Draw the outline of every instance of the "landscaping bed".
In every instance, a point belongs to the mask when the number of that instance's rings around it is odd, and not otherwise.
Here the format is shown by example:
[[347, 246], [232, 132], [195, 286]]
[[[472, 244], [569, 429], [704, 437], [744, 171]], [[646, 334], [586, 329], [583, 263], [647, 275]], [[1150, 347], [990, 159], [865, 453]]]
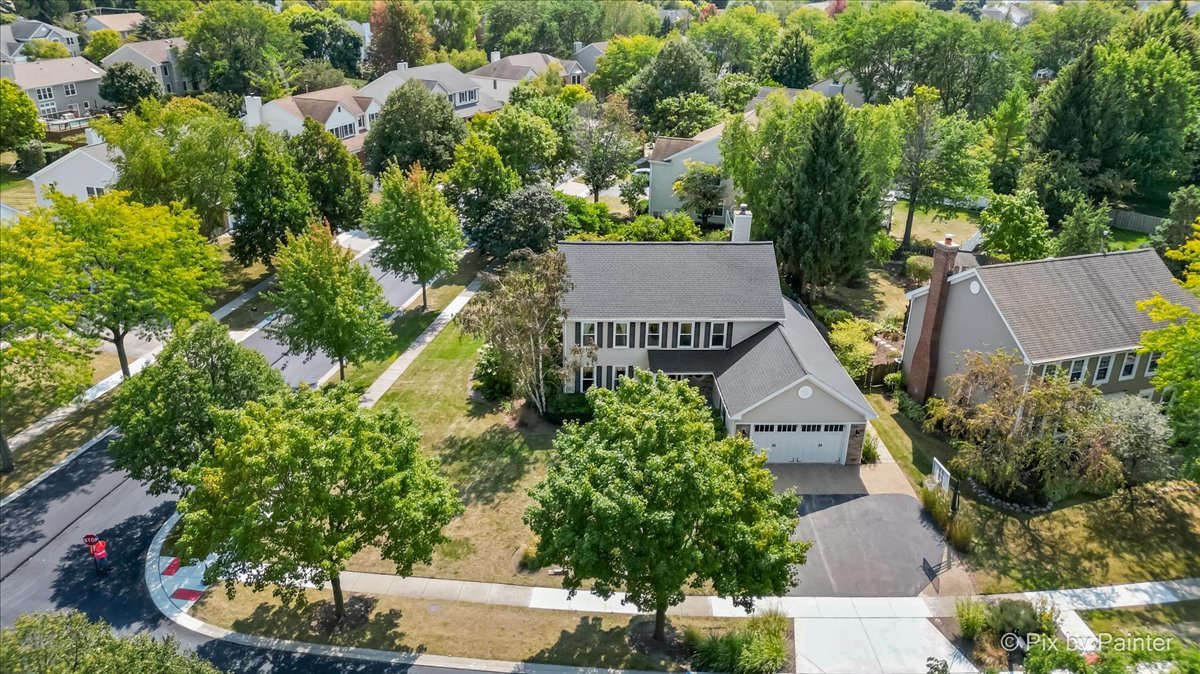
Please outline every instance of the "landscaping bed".
[[677, 640], [666, 649], [641, 638], [653, 616], [605, 615], [455, 602], [446, 602], [348, 594], [348, 610], [357, 608], [366, 624], [355, 629], [331, 632], [315, 628], [314, 619], [331, 600], [329, 591], [309, 590], [306, 595], [310, 602], [307, 608], [283, 608], [272, 597], [242, 588], [231, 601], [221, 587], [212, 587], [190, 612], [201, 620], [240, 632], [308, 642], [406, 652], [511, 661], [527, 661], [568, 666], [677, 671], [690, 669], [680, 639], [687, 627], [706, 634], [728, 632], [740, 619], [670, 617], [670, 626]]

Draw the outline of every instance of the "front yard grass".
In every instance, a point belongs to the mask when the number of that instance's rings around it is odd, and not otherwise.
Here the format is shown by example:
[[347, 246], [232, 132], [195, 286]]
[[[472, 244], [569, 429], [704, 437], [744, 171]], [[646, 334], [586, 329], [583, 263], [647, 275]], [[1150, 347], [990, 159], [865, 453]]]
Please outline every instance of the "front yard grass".
[[[445, 529], [452, 541], [438, 549], [432, 565], [415, 569], [414, 575], [531, 585], [560, 586], [560, 580], [545, 573], [529, 574], [517, 570], [520, 553], [534, 538], [520, 518], [531, 501], [525, 492], [545, 474], [555, 427], [541, 422], [530, 428], [517, 426], [500, 406], [472, 399], [469, 394], [470, 380], [481, 342], [465, 336], [453, 322], [433, 340], [377, 405], [397, 407], [413, 416], [421, 432], [423, 448], [440, 462], [442, 473], [454, 484], [467, 509]], [[376, 550], [368, 548], [351, 560], [350, 570], [394, 573], [394, 566], [380, 559]]]
[[[687, 669], [687, 663], [660, 653], [638, 652], [628, 642], [631, 624], [642, 626], [653, 617], [580, 613], [444, 601], [432, 601], [383, 596], [349, 595], [354, 602], [366, 600], [371, 606], [366, 626], [331, 634], [313, 628], [311, 617], [316, 602], [330, 603], [330, 590], [306, 592], [311, 609], [282, 608], [275, 599], [241, 588], [232, 601], [220, 586], [212, 588], [192, 609], [192, 615], [204, 621], [241, 632], [300, 641], [385, 650], [509, 661], [527, 661], [576, 667], [679, 671]], [[724, 632], [736, 624], [736, 619], [675, 617], [670, 617], [670, 624], [680, 635], [686, 627]]]
[[[1200, 487], [1192, 482], [1179, 481], [1135, 489], [1132, 502], [1125, 493], [1067, 504], [1041, 516], [1019, 517], [987, 507], [965, 497], [964, 502], [977, 519], [974, 549], [965, 557], [976, 585], [987, 593], [1083, 587], [1200, 576]], [[868, 400], [879, 416], [871, 424], [915, 487], [919, 488], [935, 457], [947, 465], [954, 449], [938, 438], [925, 432], [899, 412], [893, 402], [880, 394], [868, 394]]]
[[15, 470], [7, 474], [0, 474], [0, 495], [8, 495], [16, 490], [98, 434], [110, 425], [109, 418], [113, 396], [110, 392], [69, 416], [50, 430], [14, 451]]
[[1174, 636], [1186, 644], [1200, 647], [1200, 599], [1167, 604], [1162, 604], [1116, 609], [1081, 611], [1080, 614], [1094, 632], [1114, 635], [1156, 632]]

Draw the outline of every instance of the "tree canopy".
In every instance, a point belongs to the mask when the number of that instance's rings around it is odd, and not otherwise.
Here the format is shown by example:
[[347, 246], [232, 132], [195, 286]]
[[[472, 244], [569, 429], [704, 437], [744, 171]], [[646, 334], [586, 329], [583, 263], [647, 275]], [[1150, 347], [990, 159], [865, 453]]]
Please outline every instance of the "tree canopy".
[[494, 206], [521, 186], [518, 174], [503, 163], [498, 150], [477, 132], [471, 130], [461, 145], [456, 147], [454, 163], [445, 175], [444, 194], [455, 207], [469, 239], [478, 242], [483, 223]]
[[794, 565], [804, 563], [808, 543], [790, 540], [797, 522], [799, 499], [792, 491], [777, 495], [763, 456], [746, 437], [716, 438], [710, 410], [699, 390], [683, 382], [641, 371], [622, 380], [616, 389], [591, 388], [587, 394], [596, 414], [586, 425], [566, 425], [553, 441], [561, 459], [552, 465], [546, 478], [530, 491], [535, 503], [526, 510], [525, 521], [538, 537], [538, 559], [564, 567], [563, 586], [573, 590], [590, 580], [592, 592], [606, 598], [619, 591], [640, 610], [655, 612], [655, 638], [663, 640], [666, 609], [683, 601], [685, 589], [711, 584], [716, 593], [749, 610], [756, 596], [783, 594], [795, 584]]
[[523, 183], [527, 185], [551, 178], [558, 165], [558, 157], [562, 144], [553, 126], [546, 120], [523, 106], [506, 105], [497, 114], [472, 120], [472, 126], [485, 140], [496, 148], [504, 164], [515, 171]]
[[15, 150], [32, 140], [42, 140], [45, 136], [45, 126], [41, 123], [36, 106], [33, 101], [16, 83], [3, 78], [0, 82], [0, 151], [8, 151]]
[[161, 98], [163, 89], [155, 77], [147, 70], [131, 62], [119, 62], [109, 67], [101, 79], [99, 90], [101, 97], [119, 106], [132, 107], [147, 98]]
[[145, 484], [151, 494], [163, 494], [181, 489], [175, 471], [185, 471], [211, 450], [216, 439], [216, 415], [223, 410], [240, 410], [247, 402], [260, 400], [285, 388], [283, 377], [257, 352], [233, 342], [227, 328], [208, 316], [195, 322], [180, 324], [153, 362], [118, 388], [111, 421], [122, 431], [108, 446], [117, 466]]
[[674, 183], [673, 191], [684, 209], [693, 214], [699, 223], [703, 224], [724, 205], [724, 190], [719, 166], [702, 162], [689, 160], [685, 163], [686, 169]]
[[623, 97], [612, 96], [603, 104], [592, 102], [581, 104], [579, 108], [579, 117], [574, 132], [574, 140], [577, 150], [581, 173], [580, 180], [589, 188], [594, 202], [598, 202], [601, 191], [612, 187], [622, 178], [629, 174], [631, 162], [641, 155], [641, 139], [634, 129], [634, 120]]
[[420, 0], [417, 5], [433, 38], [434, 43], [440, 50], [451, 51], [467, 50], [476, 47], [475, 30], [480, 24], [480, 2], [476, 0]]
[[416, 65], [424, 63], [428, 58], [432, 49], [433, 41], [422, 14], [415, 4], [407, 0], [385, 0], [372, 3], [370, 17], [371, 37], [367, 59], [371, 70], [378, 75], [395, 69], [398, 63], [404, 62]]
[[618, 36], [613, 38], [604, 54], [597, 60], [596, 71], [588, 80], [588, 85], [597, 96], [602, 98], [625, 88], [632, 78], [651, 62], [662, 46], [661, 40], [648, 35], [633, 35], [628, 37]]
[[117, 31], [109, 29], [102, 29], [91, 33], [86, 46], [81, 55], [93, 63], [98, 63], [120, 47], [123, 41], [120, 35]]
[[239, 224], [233, 231], [232, 256], [244, 265], [259, 261], [270, 264], [279, 246], [288, 235], [301, 233], [312, 222], [314, 207], [309, 195], [306, 177], [299, 172], [283, 138], [263, 127], [256, 127], [250, 134], [250, 147], [246, 154], [236, 162], [234, 174], [234, 195], [233, 213]]
[[255, 81], [269, 76], [281, 63], [288, 63], [303, 52], [302, 45], [296, 34], [265, 5], [257, 3], [209, 3], [201, 6], [197, 12], [182, 24], [182, 31], [187, 40], [187, 47], [180, 56], [180, 67], [190, 79], [204, 81], [211, 91], [244, 95], [262, 91]]
[[327, 228], [315, 224], [300, 233], [288, 233], [286, 243], [275, 257], [277, 288], [263, 296], [279, 309], [279, 317], [267, 327], [268, 332], [286, 346], [289, 352], [307, 354], [322, 353], [338, 363], [340, 378], [345, 380], [345, 363], [359, 363], [380, 354], [393, 340], [386, 317], [394, 311], [383, 295], [382, 288], [369, 269], [355, 260], [352, 252], [340, 246]]
[[664, 99], [694, 93], [698, 93], [713, 101], [717, 99], [716, 80], [712, 65], [698, 48], [688, 41], [675, 40], [667, 42], [648, 64], [641, 69], [629, 84], [628, 96], [631, 107], [644, 117], [653, 114]]
[[601, 29], [604, 19], [604, 10], [599, 0], [523, 0], [519, 2], [492, 2], [484, 4], [484, 49], [489, 52], [497, 50], [504, 54], [542, 52], [565, 58], [573, 54], [573, 44], [577, 41], [587, 44], [601, 39]]
[[335, 136], [314, 119], [306, 117], [300, 134], [289, 140], [289, 146], [295, 167], [303, 178], [315, 213], [335, 232], [349, 231], [358, 227], [370, 192], [370, 185], [360, 163]]
[[463, 509], [452, 487], [438, 473], [434, 460], [422, 455], [418, 432], [412, 420], [394, 408], [361, 409], [357, 392], [341, 386], [326, 390], [302, 389], [278, 394], [218, 415], [218, 437], [213, 449], [184, 474], [183, 481], [191, 490], [180, 499], [181, 531], [176, 550], [182, 559], [189, 561], [217, 555], [204, 574], [207, 584], [223, 580], [229, 593], [242, 581], [258, 592], [271, 585], [276, 596], [303, 602], [305, 583], [332, 585], [338, 619], [345, 615], [340, 576], [352, 556], [368, 545], [376, 546], [382, 558], [394, 564], [398, 575], [409, 576], [415, 564], [430, 563], [435, 546], [447, 540], [440, 530]]
[[759, 64], [763, 54], [772, 48], [778, 39], [780, 28], [779, 18], [774, 13], [760, 13], [753, 5], [741, 5], [726, 10], [688, 29], [688, 38], [695, 41], [700, 48], [708, 53], [718, 67], [727, 66], [734, 72], [749, 72]]
[[812, 38], [801, 28], [789, 28], [782, 33], [778, 41], [762, 55], [757, 72], [760, 79], [776, 83], [782, 86], [792, 88], [806, 88], [816, 81], [812, 60], [813, 44]]
[[518, 250], [528, 248], [536, 252], [543, 252], [551, 249], [566, 234], [566, 208], [549, 187], [543, 184], [533, 184], [513, 192], [492, 206], [491, 210], [471, 233], [472, 240], [482, 249], [501, 259]]
[[293, 11], [294, 4], [286, 10], [282, 16], [286, 17], [289, 27], [298, 37], [302, 45], [304, 58], [325, 61], [342, 72], [353, 75], [357, 74], [360, 53], [362, 48], [362, 37], [352, 29], [346, 21], [331, 10], [315, 11]]
[[980, 215], [980, 230], [984, 237], [988, 254], [998, 259], [1012, 262], [1043, 259], [1056, 253], [1056, 243], [1051, 234], [1046, 214], [1039, 205], [1036, 194], [1029, 190], [1020, 190], [1010, 195], [994, 195], [989, 205]]
[[420, 81], [414, 78], [407, 81], [390, 94], [367, 135], [364, 145], [365, 165], [373, 175], [382, 172], [389, 162], [394, 162], [403, 169], [419, 161], [427, 170], [436, 172], [446, 170], [453, 161], [455, 146], [462, 142], [466, 134], [465, 123], [455, 115], [447, 97], [429, 92]]

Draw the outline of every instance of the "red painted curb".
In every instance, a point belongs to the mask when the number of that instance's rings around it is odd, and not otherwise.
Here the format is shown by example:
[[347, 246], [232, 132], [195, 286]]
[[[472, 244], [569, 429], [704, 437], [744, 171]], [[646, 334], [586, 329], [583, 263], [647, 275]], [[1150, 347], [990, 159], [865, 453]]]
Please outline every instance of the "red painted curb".
[[204, 592], [203, 591], [181, 588], [174, 592], [171, 596], [172, 599], [177, 599], [187, 601], [195, 601], [199, 599], [203, 596]]
[[162, 575], [169, 576], [175, 575], [180, 567], [180, 562], [179, 558], [173, 558], [166, 568], [162, 571]]

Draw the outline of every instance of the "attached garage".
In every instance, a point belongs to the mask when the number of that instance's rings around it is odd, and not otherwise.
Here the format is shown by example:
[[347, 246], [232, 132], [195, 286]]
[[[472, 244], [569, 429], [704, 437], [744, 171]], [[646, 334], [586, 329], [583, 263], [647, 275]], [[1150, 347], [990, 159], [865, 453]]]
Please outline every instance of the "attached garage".
[[760, 448], [767, 453], [767, 463], [843, 463], [848, 445], [847, 424], [754, 424], [751, 429], [750, 439]]

